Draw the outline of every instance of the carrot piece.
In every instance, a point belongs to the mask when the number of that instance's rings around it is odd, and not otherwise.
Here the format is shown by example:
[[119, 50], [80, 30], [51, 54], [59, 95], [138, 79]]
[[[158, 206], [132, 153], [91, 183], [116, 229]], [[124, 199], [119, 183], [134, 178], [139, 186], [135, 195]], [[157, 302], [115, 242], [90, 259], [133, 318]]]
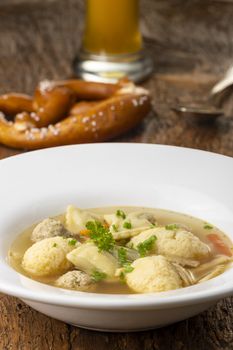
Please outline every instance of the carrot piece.
[[214, 246], [217, 251], [222, 254], [228, 256], [232, 256], [232, 252], [231, 250], [223, 241], [217, 234], [208, 234], [207, 237], [209, 240]]
[[80, 235], [87, 236], [89, 236], [90, 232], [90, 230], [86, 229], [84, 229], [80, 231]]

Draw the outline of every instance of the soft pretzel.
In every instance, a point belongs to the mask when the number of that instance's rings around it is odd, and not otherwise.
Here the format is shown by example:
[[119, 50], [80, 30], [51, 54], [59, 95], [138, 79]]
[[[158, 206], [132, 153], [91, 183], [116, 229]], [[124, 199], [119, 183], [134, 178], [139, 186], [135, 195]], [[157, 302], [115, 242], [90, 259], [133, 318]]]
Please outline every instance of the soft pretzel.
[[[23, 111], [16, 107], [17, 114], [14, 122], [8, 121], [2, 116], [0, 119], [0, 142], [8, 146], [23, 149], [35, 149], [68, 144], [104, 141], [112, 138], [129, 130], [142, 120], [150, 110], [150, 99], [147, 90], [137, 87], [129, 82], [125, 82], [117, 84], [111, 84], [89, 83], [81, 81], [70, 80], [62, 82], [53, 82], [41, 88], [41, 84], [36, 90], [33, 102], [32, 101], [33, 113], [28, 110]], [[88, 101], [75, 102], [83, 99]]]
[[[109, 97], [118, 89], [129, 80], [124, 79], [118, 83], [120, 84], [107, 84], [91, 82], [87, 82], [79, 80], [53, 81], [44, 81], [40, 83], [35, 92], [31, 111], [28, 109], [23, 109], [23, 100], [18, 102], [18, 112], [23, 112], [16, 116], [15, 121], [17, 121], [17, 127], [21, 130], [28, 127], [44, 127], [53, 124], [63, 118], [77, 99], [80, 100], [84, 99], [89, 100], [101, 100]], [[17, 101], [15, 101], [15, 105], [17, 105]]]

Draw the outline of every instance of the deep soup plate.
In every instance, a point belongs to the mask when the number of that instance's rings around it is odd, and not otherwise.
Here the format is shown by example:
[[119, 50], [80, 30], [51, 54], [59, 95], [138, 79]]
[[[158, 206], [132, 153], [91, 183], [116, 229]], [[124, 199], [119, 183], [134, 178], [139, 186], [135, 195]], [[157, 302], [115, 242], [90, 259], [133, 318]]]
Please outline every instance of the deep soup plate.
[[173, 291], [149, 294], [111, 295], [89, 293], [60, 289], [34, 281], [16, 272], [7, 262], [7, 253], [12, 242], [22, 230], [46, 217], [61, 214], [69, 203], [82, 208], [125, 205], [168, 209], [199, 217], [217, 226], [233, 239], [233, 159], [220, 155], [191, 149], [169, 146], [142, 144], [105, 143], [59, 147], [36, 151], [5, 159], [0, 161], [0, 243], [0, 291], [7, 294], [18, 297], [33, 308], [47, 315], [71, 324], [90, 329], [110, 331], [134, 331], [159, 327], [196, 315], [214, 304], [220, 299], [233, 294], [233, 267], [229, 269], [219, 276], [203, 283]]

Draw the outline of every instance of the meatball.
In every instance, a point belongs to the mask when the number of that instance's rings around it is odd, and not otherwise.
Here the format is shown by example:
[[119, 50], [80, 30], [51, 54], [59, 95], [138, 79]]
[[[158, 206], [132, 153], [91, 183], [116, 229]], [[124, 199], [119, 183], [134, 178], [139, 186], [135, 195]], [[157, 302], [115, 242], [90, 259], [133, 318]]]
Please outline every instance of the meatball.
[[159, 255], [157, 256], [152, 256], [138, 259], [133, 262], [131, 266], [135, 269], [131, 272], [126, 274], [126, 281], [129, 287], [136, 292], [140, 293], [144, 293], [161, 292], [181, 288], [182, 286], [182, 282], [177, 272], [170, 262], [169, 263], [165, 257]]
[[87, 243], [81, 245], [67, 255], [67, 259], [78, 269], [85, 272], [90, 275], [96, 270], [105, 273], [109, 277], [113, 277], [118, 266], [117, 259], [113, 257], [110, 253], [102, 251], [103, 252], [99, 252], [98, 248], [95, 244], [91, 243]]
[[[66, 255], [68, 253], [75, 248], [77, 243], [73, 246], [73, 240], [67, 239], [60, 237], [53, 237], [51, 238], [47, 238], [38, 242], [34, 243], [25, 253], [22, 262], [22, 267], [29, 273], [35, 276], [50, 276], [61, 273], [65, 272], [72, 267], [71, 262], [67, 260]], [[72, 241], [72, 244], [69, 243]]]
[[89, 275], [81, 271], [75, 270], [66, 273], [60, 277], [56, 280], [55, 285], [61, 288], [64, 288], [78, 290], [90, 290], [93, 285], [93, 282]]
[[65, 228], [61, 222], [55, 219], [51, 218], [47, 218], [38, 224], [34, 229], [31, 236], [31, 240], [34, 242], [37, 242], [46, 238], [49, 238], [59, 236], [67, 236], [67, 232]]
[[143, 232], [137, 236], [132, 238], [129, 243], [129, 246], [136, 248], [138, 244], [139, 244], [146, 240], [152, 236], [156, 236], [157, 239], [151, 252], [151, 253], [160, 254], [169, 257], [175, 257], [187, 259], [201, 259], [207, 257], [209, 253], [209, 247], [204, 243], [196, 236], [192, 233], [188, 231], [182, 229], [172, 230], [168, 230], [164, 227], [160, 227], [152, 229]]

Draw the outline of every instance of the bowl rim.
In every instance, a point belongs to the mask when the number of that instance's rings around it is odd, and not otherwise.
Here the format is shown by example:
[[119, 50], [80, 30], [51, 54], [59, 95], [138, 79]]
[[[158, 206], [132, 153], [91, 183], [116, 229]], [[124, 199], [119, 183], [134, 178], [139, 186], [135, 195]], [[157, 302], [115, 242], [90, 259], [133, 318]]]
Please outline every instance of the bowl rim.
[[133, 147], [131, 148], [140, 147], [138, 148], [144, 147], [149, 148], [174, 149], [182, 151], [206, 154], [209, 155], [220, 158], [225, 158], [231, 160], [233, 159], [233, 157], [219, 153], [190, 147], [179, 146], [167, 144], [163, 144], [157, 143], [159, 144], [140, 142], [141, 143], [135, 142], [98, 142], [100, 143], [95, 143], [75, 144], [67, 145], [52, 147], [34, 150], [30, 150], [30, 151], [12, 155], [4, 158], [0, 159], [0, 164], [4, 162], [12, 161], [12, 159], [17, 158], [31, 157], [31, 155], [39, 153], [48, 152], [58, 151], [64, 149], [81, 148], [104, 147], [110, 147], [114, 146], [121, 147]]
[[[106, 309], [160, 309], [174, 307], [181, 307], [190, 304], [200, 304], [218, 300], [233, 294], [233, 282], [229, 281], [225, 284], [217, 283], [221, 275], [211, 280], [216, 280], [216, 287], [211, 289], [207, 287], [205, 290], [188, 294], [175, 295], [177, 291], [173, 291], [170, 296], [162, 295], [167, 293], [158, 293], [162, 297], [156, 298], [157, 293], [147, 294], [131, 294], [130, 296], [125, 294], [102, 294], [72, 291], [67, 294], [57, 293], [57, 288], [49, 285], [49, 292], [30, 290], [24, 287], [11, 284], [7, 284], [0, 278], [0, 291], [7, 294], [35, 302], [62, 306], [83, 308]], [[61, 146], [39, 150], [12, 156], [1, 160], [0, 165], [4, 163], [11, 162], [16, 158], [32, 157], [34, 153], [53, 152], [61, 149], [80, 148], [105, 147], [112, 147], [116, 146], [138, 148], [148, 147], [153, 148], [175, 149], [178, 151], [201, 153], [220, 158], [225, 158], [233, 162], [231, 157], [212, 152], [183, 147], [167, 145], [140, 143], [100, 143], [98, 144], [89, 144]], [[6, 263], [9, 268], [10, 273], [21, 275], [10, 266]], [[187, 291], [194, 286], [181, 289]], [[207, 285], [208, 282], [204, 282], [203, 285]], [[29, 281], [35, 281], [29, 278], [28, 278]], [[233, 269], [230, 268], [226, 273]], [[35, 282], [43, 285], [40, 282]]]
[[[21, 299], [39, 303], [79, 308], [84, 309], [88, 308], [97, 309], [112, 309], [117, 310], [125, 309], [132, 310], [165, 309], [173, 307], [183, 307], [181, 306], [200, 304], [212, 302], [233, 295], [233, 282], [223, 286], [221, 284], [214, 288], [206, 288], [204, 291], [187, 294], [185, 292], [196, 286], [185, 287], [180, 289], [185, 293], [179, 295], [176, 294], [177, 290], [169, 291], [170, 296], [162, 296], [168, 292], [145, 294], [101, 294], [75, 291], [69, 290], [59, 289], [59, 291], [63, 291], [68, 294], [57, 294], [57, 288], [52, 286], [48, 286], [49, 291], [44, 292], [40, 291], [30, 290], [20, 286], [4, 285], [4, 281], [0, 281], [0, 288], [1, 292]], [[44, 286], [44, 284], [23, 276], [25, 278], [34, 283]], [[11, 268], [11, 273], [19, 275], [19, 273]], [[212, 279], [217, 283], [221, 276]], [[206, 287], [208, 281], [201, 284]], [[155, 297], [159, 295], [159, 299]], [[233, 272], [233, 267], [231, 269]]]

